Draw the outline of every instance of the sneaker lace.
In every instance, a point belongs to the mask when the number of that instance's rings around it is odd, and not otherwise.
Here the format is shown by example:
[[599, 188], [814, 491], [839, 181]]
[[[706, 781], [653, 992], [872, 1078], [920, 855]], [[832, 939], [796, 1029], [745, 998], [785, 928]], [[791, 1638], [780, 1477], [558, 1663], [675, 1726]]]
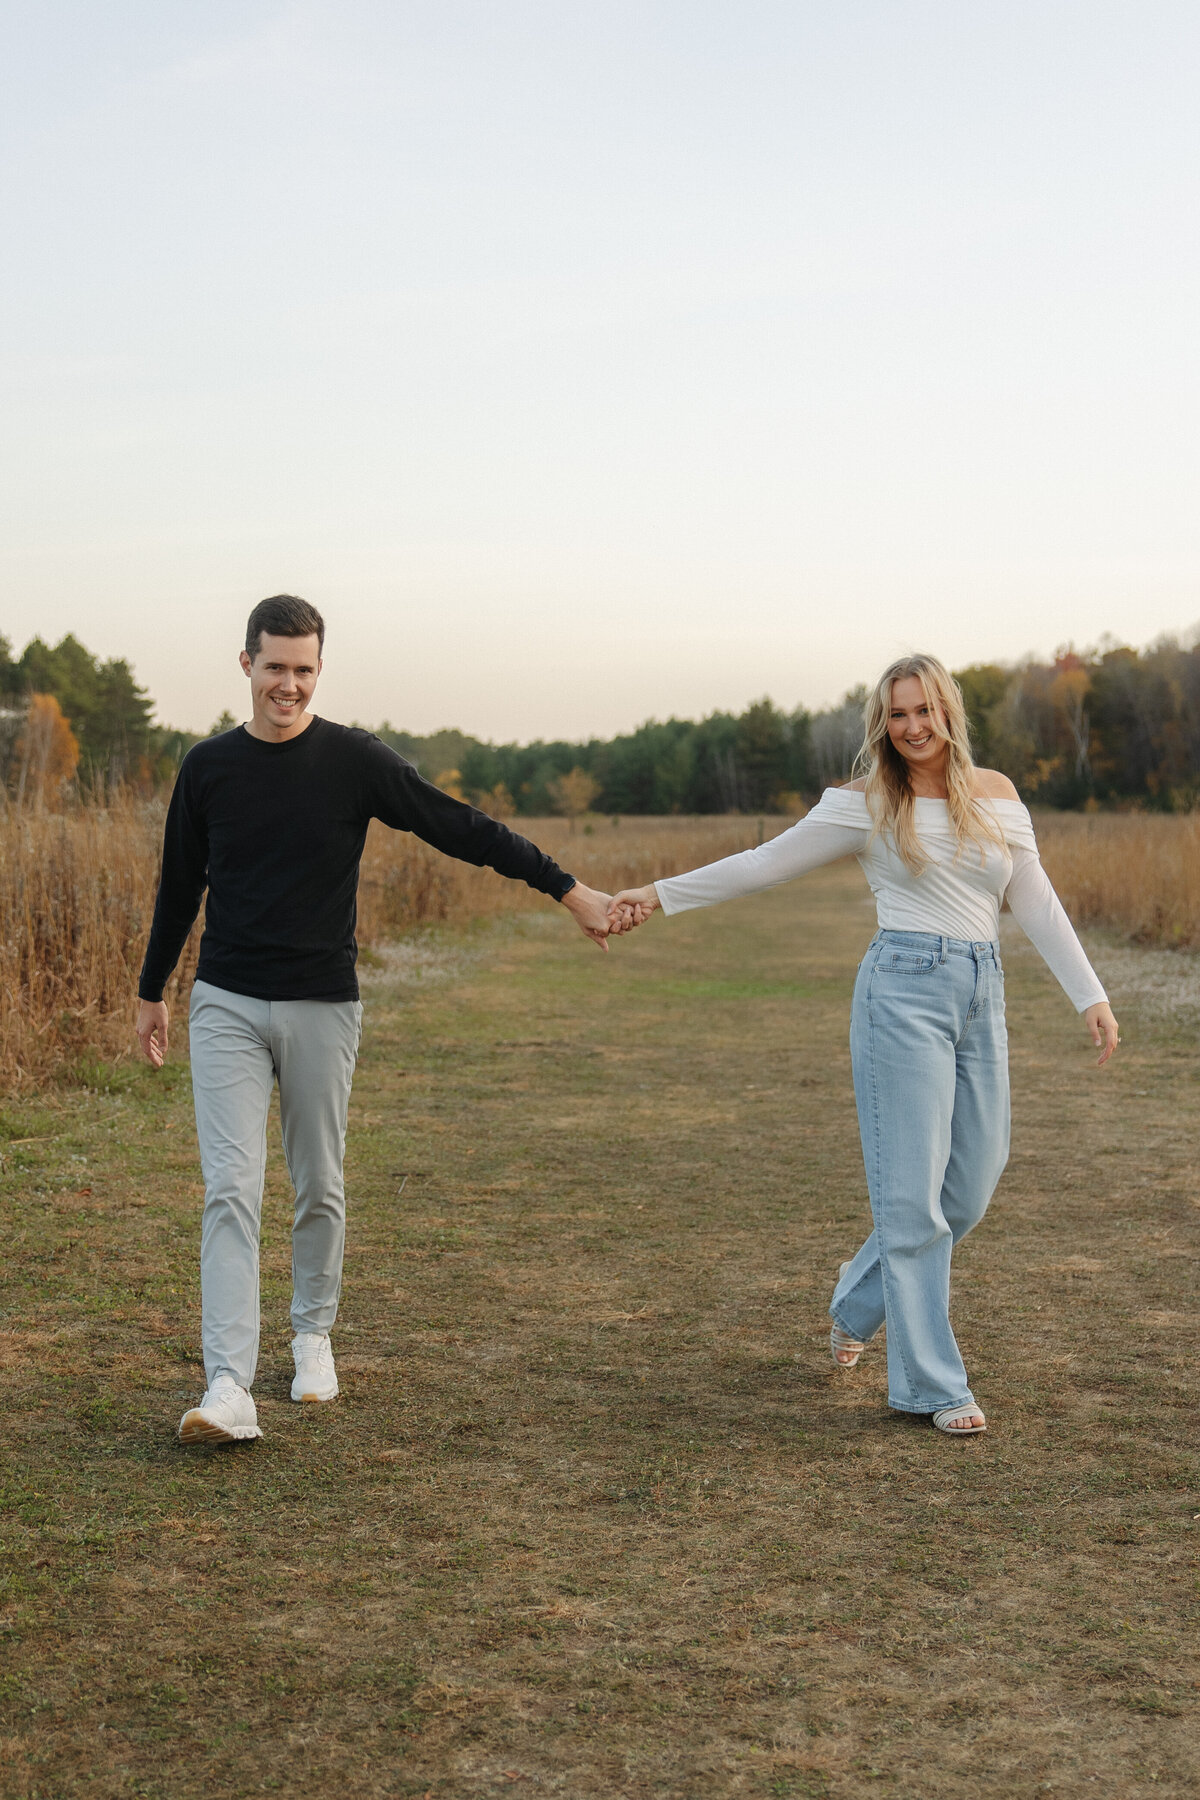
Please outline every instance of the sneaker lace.
[[315, 1362], [319, 1371], [323, 1373], [327, 1372], [332, 1364], [331, 1344], [328, 1336], [319, 1334], [306, 1334], [297, 1342], [301, 1363]]

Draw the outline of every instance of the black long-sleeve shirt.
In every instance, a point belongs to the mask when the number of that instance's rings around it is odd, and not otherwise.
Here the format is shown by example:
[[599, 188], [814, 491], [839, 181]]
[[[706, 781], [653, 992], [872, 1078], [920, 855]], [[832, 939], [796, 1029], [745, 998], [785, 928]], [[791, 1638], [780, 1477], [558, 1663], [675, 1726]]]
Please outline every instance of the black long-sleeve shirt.
[[167, 815], [160, 884], [138, 995], [147, 1001], [159, 1001], [198, 912], [207, 885], [208, 896], [197, 978], [221, 988], [261, 999], [357, 999], [356, 898], [359, 868], [370, 818], [415, 834], [439, 850], [477, 866], [486, 865], [560, 900], [575, 880], [530, 841], [425, 781], [414, 768], [371, 733], [315, 718], [298, 737], [278, 744], [260, 741], [241, 727], [194, 745], [183, 761]]

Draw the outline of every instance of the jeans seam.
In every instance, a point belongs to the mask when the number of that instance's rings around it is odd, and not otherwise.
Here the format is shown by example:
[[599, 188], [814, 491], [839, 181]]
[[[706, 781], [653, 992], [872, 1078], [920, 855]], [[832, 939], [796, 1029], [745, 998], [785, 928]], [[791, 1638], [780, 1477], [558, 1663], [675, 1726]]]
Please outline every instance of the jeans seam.
[[[880, 1197], [880, 1213], [882, 1218], [884, 1189], [881, 1177], [880, 1109], [878, 1099], [877, 1062], [875, 1044], [875, 1026], [871, 1001], [871, 996], [879, 961], [878, 955], [873, 964], [865, 998], [869, 1053], [869, 1071], [872, 1107], [872, 1149], [876, 1187]], [[899, 1359], [911, 1394], [917, 1398], [918, 1390], [906, 1354], [901, 1333], [896, 1343]], [[886, 1254], [880, 1254], [880, 1272], [884, 1301], [885, 1322], [889, 1309], [889, 1281]], [[885, 1244], [880, 1229], [881, 1219], [876, 1221], [876, 1230], [882, 1251]]]

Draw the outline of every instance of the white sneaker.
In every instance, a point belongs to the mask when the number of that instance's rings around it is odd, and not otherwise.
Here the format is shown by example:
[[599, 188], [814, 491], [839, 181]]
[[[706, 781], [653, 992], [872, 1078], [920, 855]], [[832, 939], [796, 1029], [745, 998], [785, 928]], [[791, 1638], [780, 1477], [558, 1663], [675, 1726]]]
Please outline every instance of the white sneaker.
[[230, 1374], [219, 1374], [204, 1395], [199, 1405], [185, 1413], [180, 1423], [178, 1434], [181, 1443], [226, 1443], [257, 1438], [263, 1435], [257, 1424], [255, 1404], [249, 1391], [236, 1383]]
[[339, 1390], [329, 1336], [325, 1333], [301, 1332], [291, 1340], [296, 1372], [291, 1389], [291, 1400], [299, 1402], [327, 1402], [337, 1397]]

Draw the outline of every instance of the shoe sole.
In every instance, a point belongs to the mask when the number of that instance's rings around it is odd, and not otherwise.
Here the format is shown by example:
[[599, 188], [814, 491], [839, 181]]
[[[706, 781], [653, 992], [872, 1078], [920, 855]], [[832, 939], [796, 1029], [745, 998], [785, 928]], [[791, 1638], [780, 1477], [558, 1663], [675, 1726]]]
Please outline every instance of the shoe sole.
[[209, 1443], [228, 1443], [252, 1440], [262, 1436], [261, 1429], [257, 1427], [224, 1428], [205, 1418], [197, 1408], [184, 1415], [178, 1430], [179, 1441], [184, 1444]]
[[331, 1393], [308, 1392], [297, 1395], [294, 1391], [291, 1396], [292, 1400], [301, 1403], [325, 1403], [337, 1399], [340, 1390], [336, 1388]]

